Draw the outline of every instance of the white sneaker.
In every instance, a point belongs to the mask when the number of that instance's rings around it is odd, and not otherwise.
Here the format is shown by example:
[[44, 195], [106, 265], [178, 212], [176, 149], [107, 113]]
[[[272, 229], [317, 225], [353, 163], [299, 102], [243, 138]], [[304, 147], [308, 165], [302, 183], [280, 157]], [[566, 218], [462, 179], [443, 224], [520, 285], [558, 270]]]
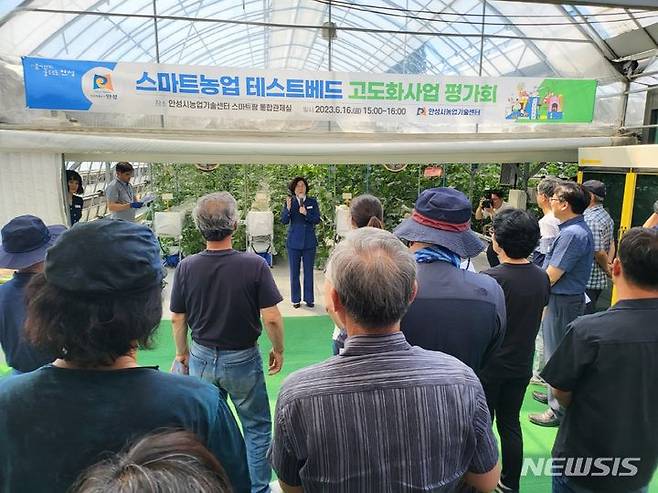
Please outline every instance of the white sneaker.
[[510, 488], [506, 486], [499, 480], [498, 484], [494, 491], [496, 493], [518, 493], [518, 490], [515, 490]]
[[533, 385], [541, 385], [545, 386], [546, 384], [546, 382], [538, 375], [533, 375], [529, 383]]

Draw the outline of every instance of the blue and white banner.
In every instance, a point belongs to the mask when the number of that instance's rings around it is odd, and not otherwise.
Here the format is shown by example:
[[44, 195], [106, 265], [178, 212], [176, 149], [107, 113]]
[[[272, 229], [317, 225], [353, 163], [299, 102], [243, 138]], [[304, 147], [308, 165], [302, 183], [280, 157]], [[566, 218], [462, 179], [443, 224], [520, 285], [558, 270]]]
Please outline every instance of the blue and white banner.
[[301, 120], [370, 121], [391, 120], [436, 123], [571, 123], [592, 121], [596, 87], [595, 80], [524, 78], [448, 77], [433, 75], [409, 75], [242, 69], [137, 63], [61, 60], [24, 57], [23, 64], [27, 108], [112, 113], [219, 117], [238, 120], [271, 119]]

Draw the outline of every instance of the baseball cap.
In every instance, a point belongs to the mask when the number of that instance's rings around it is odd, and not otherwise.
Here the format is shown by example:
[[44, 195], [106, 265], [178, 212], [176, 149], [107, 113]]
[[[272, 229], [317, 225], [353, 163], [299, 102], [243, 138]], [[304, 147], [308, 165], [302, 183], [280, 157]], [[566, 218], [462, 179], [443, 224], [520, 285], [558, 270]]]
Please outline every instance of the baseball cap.
[[598, 180], [586, 180], [582, 185], [584, 189], [593, 194], [601, 198], [605, 198], [606, 194], [606, 185], [602, 182]]

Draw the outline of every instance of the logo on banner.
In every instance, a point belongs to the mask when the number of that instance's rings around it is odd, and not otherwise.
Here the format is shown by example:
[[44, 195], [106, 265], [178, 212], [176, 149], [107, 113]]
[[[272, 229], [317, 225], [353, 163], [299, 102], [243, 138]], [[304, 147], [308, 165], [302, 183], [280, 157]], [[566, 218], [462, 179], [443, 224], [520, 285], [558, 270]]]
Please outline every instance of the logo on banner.
[[95, 74], [93, 81], [93, 90], [105, 90], [109, 91], [114, 92], [112, 84], [112, 80], [110, 74], [104, 75]]
[[112, 69], [104, 67], [95, 67], [88, 70], [82, 77], [81, 83], [84, 96], [96, 106], [101, 106], [110, 104], [113, 105], [118, 101], [119, 97], [118, 93], [121, 93], [121, 87], [117, 88], [113, 76]]

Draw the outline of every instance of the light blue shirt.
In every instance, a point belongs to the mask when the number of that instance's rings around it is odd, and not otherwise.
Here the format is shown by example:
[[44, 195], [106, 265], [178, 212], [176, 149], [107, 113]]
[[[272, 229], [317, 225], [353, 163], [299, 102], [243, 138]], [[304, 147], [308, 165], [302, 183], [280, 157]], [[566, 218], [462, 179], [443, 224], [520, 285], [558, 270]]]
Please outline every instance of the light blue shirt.
[[560, 232], [554, 241], [544, 261], [543, 269], [552, 266], [565, 272], [551, 288], [551, 294], [570, 295], [584, 294], [591, 271], [594, 251], [594, 243], [593, 236], [582, 215], [579, 215], [560, 224]]

